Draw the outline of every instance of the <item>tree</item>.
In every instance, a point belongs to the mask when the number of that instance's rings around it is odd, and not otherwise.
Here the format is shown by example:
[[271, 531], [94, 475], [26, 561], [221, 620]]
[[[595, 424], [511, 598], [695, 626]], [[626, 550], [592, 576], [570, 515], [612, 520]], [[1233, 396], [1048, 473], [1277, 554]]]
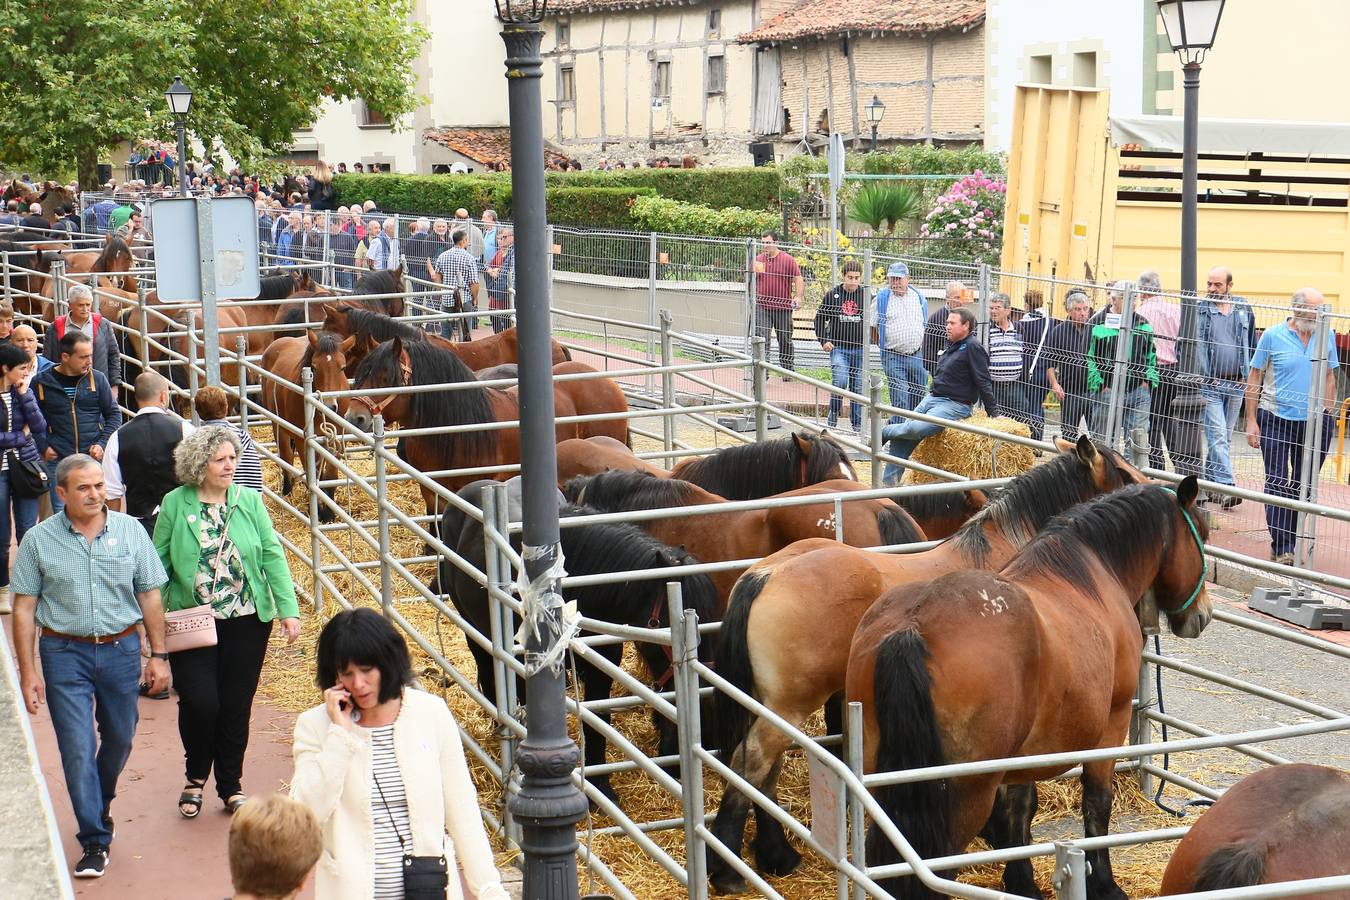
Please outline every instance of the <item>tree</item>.
[[0, 105], [0, 157], [6, 165], [54, 174], [75, 169], [83, 186], [94, 185], [99, 154], [125, 140], [173, 138], [176, 129], [163, 95], [174, 76], [182, 76], [194, 93], [186, 128], [212, 152], [220, 147], [245, 164], [290, 148], [293, 132], [315, 121], [323, 100], [345, 101], [359, 97], [394, 121], [419, 105], [412, 66], [427, 32], [411, 20], [413, 0], [135, 0], [0, 0], [0, 83], [7, 101]]

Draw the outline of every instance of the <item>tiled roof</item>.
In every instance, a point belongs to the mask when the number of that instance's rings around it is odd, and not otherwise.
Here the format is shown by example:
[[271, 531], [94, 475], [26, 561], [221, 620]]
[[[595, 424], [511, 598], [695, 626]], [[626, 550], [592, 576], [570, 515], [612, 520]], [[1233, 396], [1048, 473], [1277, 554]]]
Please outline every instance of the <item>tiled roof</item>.
[[[423, 139], [436, 142], [468, 158], [483, 164], [491, 162], [510, 168], [510, 133], [508, 128], [501, 127], [473, 128], [446, 128], [428, 129], [423, 135]], [[545, 158], [563, 162], [566, 157], [545, 147]]]
[[584, 13], [594, 13], [627, 10], [636, 10], [666, 6], [689, 5], [699, 5], [707, 0], [549, 0], [546, 11], [546, 15]]
[[740, 43], [767, 43], [844, 33], [928, 33], [956, 29], [966, 30], [983, 22], [985, 17], [985, 0], [849, 0], [802, 0], [797, 5], [761, 24], [758, 28], [739, 36]]

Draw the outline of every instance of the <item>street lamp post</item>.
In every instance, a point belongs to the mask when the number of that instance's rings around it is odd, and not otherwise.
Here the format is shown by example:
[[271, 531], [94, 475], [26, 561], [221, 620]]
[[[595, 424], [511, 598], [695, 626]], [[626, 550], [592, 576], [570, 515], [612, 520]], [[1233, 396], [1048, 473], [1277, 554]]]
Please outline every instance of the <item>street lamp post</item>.
[[1198, 312], [1197, 271], [1198, 137], [1198, 95], [1201, 66], [1208, 51], [1213, 45], [1226, 0], [1156, 0], [1170, 44], [1182, 62], [1184, 81], [1182, 197], [1180, 286], [1183, 300], [1178, 349], [1178, 370], [1182, 379], [1171, 412], [1177, 424], [1177, 436], [1182, 446], [1177, 455], [1194, 466], [1198, 474], [1201, 443], [1199, 420], [1206, 401], [1200, 393], [1196, 343]]
[[546, 0], [494, 0], [506, 49], [511, 155], [512, 199], [515, 229], [517, 326], [518, 330], [521, 455], [523, 486], [523, 560], [529, 591], [523, 596], [527, 665], [526, 736], [516, 754], [523, 777], [520, 790], [508, 803], [521, 827], [524, 858], [524, 896], [536, 900], [564, 900], [578, 896], [575, 824], [586, 814], [588, 803], [570, 779], [581, 755], [567, 732], [564, 675], [561, 665], [540, 665], [558, 643], [563, 626], [561, 598], [555, 566], [560, 561], [549, 305], [549, 248], [546, 222], [540, 50]]
[[863, 108], [871, 128], [871, 152], [875, 153], [878, 148], [878, 127], [884, 116], [886, 107], [875, 93], [873, 99]]
[[177, 129], [177, 168], [180, 196], [186, 196], [190, 193], [186, 180], [185, 141], [185, 119], [192, 101], [192, 93], [180, 77], [175, 77], [173, 82], [165, 94], [169, 107], [175, 118]]

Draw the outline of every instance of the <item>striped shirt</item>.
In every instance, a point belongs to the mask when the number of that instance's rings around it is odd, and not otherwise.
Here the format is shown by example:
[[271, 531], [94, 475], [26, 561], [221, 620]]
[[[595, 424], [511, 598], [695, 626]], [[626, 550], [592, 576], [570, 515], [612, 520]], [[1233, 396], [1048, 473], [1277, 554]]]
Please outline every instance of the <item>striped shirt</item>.
[[375, 899], [402, 900], [404, 895], [402, 859], [405, 853], [404, 842], [409, 845], [406, 852], [411, 853], [411, 832], [406, 793], [394, 748], [394, 724], [370, 729], [372, 781], [377, 790], [371, 791], [373, 833], [375, 850], [374, 888], [372, 895]]
[[54, 515], [29, 530], [20, 545], [11, 580], [12, 593], [36, 597], [36, 623], [63, 634], [88, 637], [117, 634], [143, 619], [136, 594], [160, 587], [169, 579], [148, 534], [137, 519], [119, 512], [107, 511], [104, 529], [91, 542], [75, 530], [64, 511]]
[[991, 379], [995, 382], [1005, 382], [1016, 381], [1021, 377], [1023, 366], [1023, 348], [1020, 334], [1010, 321], [1005, 330], [991, 322], [989, 326], [988, 338], [989, 366]]
[[[12, 399], [10, 391], [6, 389], [0, 389], [0, 397], [3, 401], [5, 412], [5, 421], [8, 425], [13, 422], [12, 409]], [[7, 472], [9, 467], [9, 452], [0, 453], [0, 472]], [[8, 513], [8, 508], [4, 513]]]
[[231, 429], [240, 441], [241, 449], [236, 465], [234, 483], [255, 490], [261, 494], [264, 486], [262, 466], [258, 449], [250, 434], [245, 430], [234, 425], [225, 419], [217, 419], [203, 422], [204, 425], [218, 425]]

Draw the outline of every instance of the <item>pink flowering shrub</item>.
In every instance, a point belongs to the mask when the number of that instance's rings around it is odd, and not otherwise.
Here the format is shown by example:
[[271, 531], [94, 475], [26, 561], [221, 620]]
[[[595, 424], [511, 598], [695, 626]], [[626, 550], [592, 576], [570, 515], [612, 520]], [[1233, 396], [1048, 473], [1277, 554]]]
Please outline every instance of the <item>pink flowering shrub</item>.
[[990, 176], [977, 169], [973, 174], [963, 177], [936, 200], [920, 229], [920, 236], [926, 239], [922, 252], [925, 256], [963, 262], [995, 262], [1001, 250], [1005, 204], [1006, 182], [1000, 176]]

